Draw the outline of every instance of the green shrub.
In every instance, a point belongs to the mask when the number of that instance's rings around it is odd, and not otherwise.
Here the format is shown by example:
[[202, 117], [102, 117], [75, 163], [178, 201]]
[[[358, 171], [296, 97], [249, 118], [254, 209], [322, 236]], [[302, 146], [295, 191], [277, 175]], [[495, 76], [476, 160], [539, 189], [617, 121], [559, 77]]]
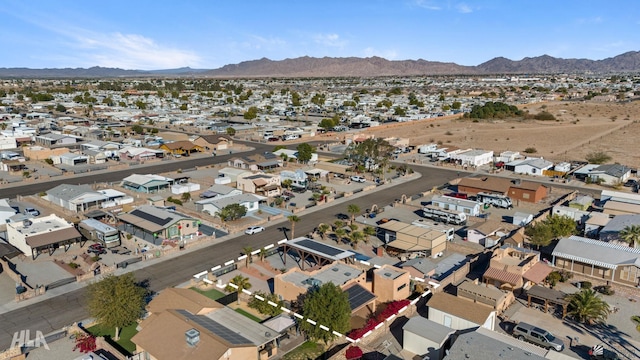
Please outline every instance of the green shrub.
[[562, 276], [561, 275], [558, 271], [553, 271], [547, 276], [546, 281], [551, 285], [549, 286], [554, 287], [557, 283], [557, 282], [561, 280]]
[[80, 267], [80, 265], [76, 263], [72, 262], [71, 262], [67, 265], [73, 269], [76, 269]]
[[586, 289], [591, 289], [592, 287], [592, 283], [588, 281], [582, 281], [581, 284], [581, 288]]

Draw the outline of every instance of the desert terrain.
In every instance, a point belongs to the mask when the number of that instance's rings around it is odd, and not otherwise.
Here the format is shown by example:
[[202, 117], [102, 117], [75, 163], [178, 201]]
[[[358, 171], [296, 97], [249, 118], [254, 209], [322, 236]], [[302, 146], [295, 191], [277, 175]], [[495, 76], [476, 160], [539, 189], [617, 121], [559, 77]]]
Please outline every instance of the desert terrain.
[[435, 142], [460, 148], [467, 148], [492, 150], [497, 154], [506, 150], [523, 152], [526, 148], [534, 148], [538, 151], [529, 156], [543, 157], [556, 162], [567, 161], [584, 161], [587, 154], [594, 151], [603, 151], [612, 157], [612, 161], [635, 168], [640, 167], [640, 152], [636, 151], [638, 144], [636, 137], [640, 132], [640, 101], [625, 103], [597, 102], [549, 102], [524, 105], [520, 108], [534, 115], [544, 110], [554, 115], [557, 120], [543, 121], [517, 118], [500, 120], [479, 120], [463, 119], [458, 116], [454, 118], [437, 118], [405, 123], [394, 123], [367, 129], [366, 133], [373, 134], [377, 137], [389, 137], [410, 138], [410, 145], [419, 145]]

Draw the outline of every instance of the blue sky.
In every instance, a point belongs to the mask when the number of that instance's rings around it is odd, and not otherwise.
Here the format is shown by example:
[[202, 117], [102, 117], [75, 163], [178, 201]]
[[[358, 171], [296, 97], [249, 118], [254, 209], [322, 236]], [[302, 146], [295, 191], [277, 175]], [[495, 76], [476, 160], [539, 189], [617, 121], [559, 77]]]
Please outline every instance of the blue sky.
[[304, 56], [321, 57], [362, 57], [379, 56], [391, 60], [421, 59], [471, 65], [477, 65], [500, 55], [514, 60], [547, 54], [555, 57], [601, 59], [640, 49], [640, 0], [492, 0], [470, 1], [420, 0], [262, 0], [222, 1], [109, 0], [105, 1], [81, 0], [0, 0], [0, 67], [58, 68], [99, 66], [149, 70], [186, 67], [209, 69], [265, 57], [274, 60]]

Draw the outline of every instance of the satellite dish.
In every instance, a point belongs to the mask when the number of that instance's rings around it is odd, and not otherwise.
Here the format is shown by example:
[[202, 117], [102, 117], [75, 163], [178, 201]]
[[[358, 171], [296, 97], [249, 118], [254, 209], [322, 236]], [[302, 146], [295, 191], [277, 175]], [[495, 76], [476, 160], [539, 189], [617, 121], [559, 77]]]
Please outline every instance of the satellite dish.
[[271, 337], [271, 333], [267, 331], [266, 333], [265, 331], [265, 337]]

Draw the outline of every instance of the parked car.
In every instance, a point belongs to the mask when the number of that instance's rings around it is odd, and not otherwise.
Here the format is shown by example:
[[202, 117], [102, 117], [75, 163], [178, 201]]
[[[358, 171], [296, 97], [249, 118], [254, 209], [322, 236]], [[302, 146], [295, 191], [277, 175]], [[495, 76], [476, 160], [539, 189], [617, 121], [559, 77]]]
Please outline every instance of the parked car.
[[251, 226], [245, 230], [245, 234], [252, 235], [261, 232], [265, 230], [265, 228], [261, 226]]
[[546, 348], [551, 348], [559, 352], [564, 349], [564, 344], [561, 339], [557, 338], [549, 332], [528, 323], [520, 322], [513, 328], [513, 335], [522, 341], [528, 341]]
[[102, 244], [97, 243], [93, 243], [95, 244], [90, 245], [87, 250], [87, 253], [93, 253], [97, 255], [105, 254], [108, 252], [107, 251]]
[[355, 182], [358, 182], [363, 183], [367, 180], [364, 177], [360, 176], [359, 176], [353, 175], [355, 176], [351, 176], [350, 179]]
[[465, 193], [453, 192], [455, 193], [451, 193], [445, 194], [445, 196], [457, 198], [462, 199], [468, 199], [468, 195]]
[[637, 180], [632, 179], [628, 179], [623, 185], [625, 187], [632, 187], [636, 186], [637, 182]]
[[24, 209], [24, 214], [26, 215], [39, 216], [40, 214], [39, 210], [38, 210], [34, 208], [28, 207]]

